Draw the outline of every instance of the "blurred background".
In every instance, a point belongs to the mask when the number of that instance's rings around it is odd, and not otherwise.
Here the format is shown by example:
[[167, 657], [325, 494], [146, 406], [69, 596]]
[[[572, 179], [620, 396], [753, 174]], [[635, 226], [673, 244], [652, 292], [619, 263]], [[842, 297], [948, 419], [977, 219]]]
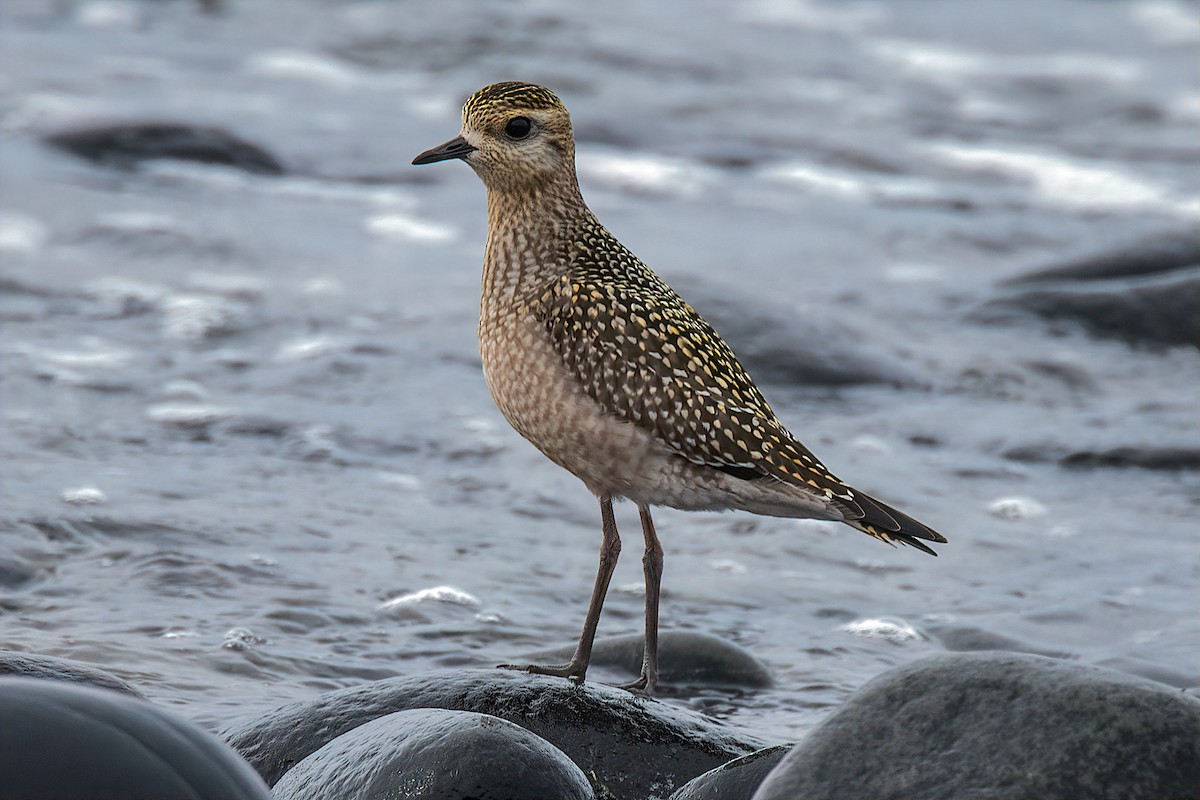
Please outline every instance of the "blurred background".
[[[939, 559], [887, 547], [838, 524], [662, 511], [656, 516], [666, 552], [663, 627], [716, 634], [744, 646], [773, 670], [776, 687], [756, 692], [663, 690], [667, 701], [695, 708], [772, 739], [796, 739], [859, 685], [890, 666], [947, 649], [1009, 648], [1107, 665], [1186, 688], [1199, 685], [1197, 351], [1200, 184], [1200, 9], [1177, 0], [771, 0], [645, 3], [522, 2], [9, 0], [0, 17], [0, 648], [64, 656], [106, 667], [208, 727], [339, 686], [446, 666], [487, 666], [575, 639], [589, 594], [600, 536], [596, 503], [583, 487], [510, 431], [486, 394], [474, 338], [485, 227], [485, 191], [465, 164], [410, 168], [412, 156], [457, 134], [460, 103], [479, 86], [509, 78], [543, 83], [559, 93], [576, 122], [582, 190], [599, 218], [726, 335], [785, 422], [840, 476], [945, 533]], [[600, 626], [602, 637], [641, 630], [641, 565], [629, 546]], [[617, 520], [636, 543], [636, 512], [622, 506]]]

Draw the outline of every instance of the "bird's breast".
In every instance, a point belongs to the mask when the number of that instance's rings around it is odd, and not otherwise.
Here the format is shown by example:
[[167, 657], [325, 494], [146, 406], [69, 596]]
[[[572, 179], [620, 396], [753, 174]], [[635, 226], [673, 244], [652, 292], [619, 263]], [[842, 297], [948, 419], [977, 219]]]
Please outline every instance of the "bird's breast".
[[552, 346], [538, 321], [515, 314], [483, 316], [480, 327], [481, 353], [485, 377], [493, 399], [509, 423], [546, 456], [584, 481], [594, 492], [636, 497], [638, 488], [661, 472], [661, 463], [669, 457], [664, 446], [645, 431], [610, 414], [586, 394]]

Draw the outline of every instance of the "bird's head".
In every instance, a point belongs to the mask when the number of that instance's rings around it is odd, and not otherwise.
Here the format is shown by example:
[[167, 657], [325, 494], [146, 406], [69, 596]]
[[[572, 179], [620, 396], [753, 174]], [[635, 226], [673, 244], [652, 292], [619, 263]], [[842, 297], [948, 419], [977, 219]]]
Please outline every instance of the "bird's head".
[[574, 144], [571, 123], [567, 110], [554, 94], [541, 86], [520, 82], [503, 82], [490, 85], [475, 92], [464, 104], [462, 130], [458, 137], [418, 155], [412, 163], [418, 165], [458, 158], [467, 162], [490, 189], [502, 191], [534, 187], [565, 178], [574, 180]]

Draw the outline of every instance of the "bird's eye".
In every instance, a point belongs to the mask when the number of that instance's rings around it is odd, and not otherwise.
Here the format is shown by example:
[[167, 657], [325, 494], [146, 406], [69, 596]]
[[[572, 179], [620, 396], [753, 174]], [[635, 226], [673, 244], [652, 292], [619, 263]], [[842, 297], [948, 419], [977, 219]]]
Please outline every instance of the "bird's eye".
[[531, 133], [533, 125], [532, 121], [528, 118], [524, 117], [514, 117], [508, 121], [504, 129], [505, 133], [509, 138], [516, 139], [524, 139]]

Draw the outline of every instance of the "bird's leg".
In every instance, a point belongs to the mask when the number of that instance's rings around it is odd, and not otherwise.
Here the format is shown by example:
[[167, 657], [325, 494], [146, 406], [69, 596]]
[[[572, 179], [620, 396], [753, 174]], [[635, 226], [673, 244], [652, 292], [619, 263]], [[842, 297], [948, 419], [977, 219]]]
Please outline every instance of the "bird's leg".
[[658, 625], [660, 590], [663, 565], [663, 551], [655, 530], [648, 506], [638, 504], [645, 546], [643, 565], [645, 581], [645, 633], [643, 660], [639, 679], [619, 687], [648, 696], [653, 695], [658, 679]]
[[569, 662], [564, 665], [501, 665], [501, 668], [520, 670], [532, 673], [569, 678], [577, 683], [583, 683], [589, 665], [595, 636], [604, 601], [621, 549], [621, 544], [613, 512], [611, 495], [605, 494], [600, 496], [603, 536], [598, 570], [583, 629], [575, 651]]

